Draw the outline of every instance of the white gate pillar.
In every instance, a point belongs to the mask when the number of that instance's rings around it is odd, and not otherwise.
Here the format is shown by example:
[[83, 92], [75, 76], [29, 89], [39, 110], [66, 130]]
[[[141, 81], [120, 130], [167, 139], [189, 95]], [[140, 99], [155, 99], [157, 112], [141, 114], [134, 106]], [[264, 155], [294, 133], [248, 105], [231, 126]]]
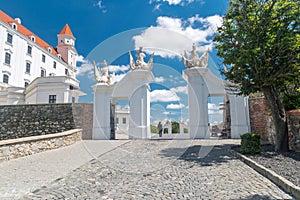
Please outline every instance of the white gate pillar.
[[250, 132], [249, 108], [248, 103], [248, 97], [236, 95], [227, 95], [229, 96], [230, 106], [231, 126], [231, 138], [240, 139], [240, 135], [244, 133]]
[[129, 139], [146, 139], [151, 137], [150, 128], [150, 93], [148, 84], [145, 84], [140, 87], [134, 91], [132, 95], [130, 97], [130, 114], [129, 133]]
[[113, 85], [110, 86], [104, 83], [99, 83], [93, 86], [94, 92], [94, 106], [93, 127], [93, 134], [92, 139], [96, 139], [107, 140], [111, 139], [111, 132], [110, 115], [110, 111], [111, 97], [114, 87]]
[[183, 70], [183, 78], [187, 81], [188, 85], [188, 93], [189, 115], [189, 129], [190, 137], [196, 139], [209, 138], [208, 125], [208, 99], [209, 93], [204, 79], [202, 76], [202, 70], [208, 71], [204, 68], [194, 67]]

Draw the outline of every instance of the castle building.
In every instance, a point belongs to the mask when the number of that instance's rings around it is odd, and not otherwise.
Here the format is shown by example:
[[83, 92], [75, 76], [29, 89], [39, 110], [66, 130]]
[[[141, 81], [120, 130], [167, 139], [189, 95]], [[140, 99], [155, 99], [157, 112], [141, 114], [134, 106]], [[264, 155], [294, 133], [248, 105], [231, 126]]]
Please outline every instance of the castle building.
[[78, 102], [79, 96], [86, 95], [79, 89], [79, 82], [76, 78], [76, 60], [78, 55], [75, 46], [75, 38], [68, 24], [66, 24], [57, 36], [58, 40], [58, 45], [54, 48], [38, 36], [22, 25], [20, 18], [13, 19], [4, 12], [0, 10], [0, 105], [15, 104], [30, 104], [53, 103], [65, 103]]

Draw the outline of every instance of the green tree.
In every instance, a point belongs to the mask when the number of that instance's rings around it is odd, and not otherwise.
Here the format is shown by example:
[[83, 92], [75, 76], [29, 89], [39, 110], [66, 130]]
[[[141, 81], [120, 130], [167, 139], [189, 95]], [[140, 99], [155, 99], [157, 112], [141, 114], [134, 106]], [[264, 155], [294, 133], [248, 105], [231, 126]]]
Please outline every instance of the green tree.
[[179, 123], [178, 122], [172, 121], [172, 133], [179, 133], [180, 131]]
[[230, 0], [228, 12], [223, 18], [223, 24], [218, 30], [218, 34], [214, 39], [217, 44], [218, 54], [223, 60], [224, 64], [230, 66], [223, 72], [228, 80], [236, 84], [240, 87], [241, 94], [247, 95], [254, 92], [261, 91], [265, 96], [273, 117], [276, 131], [275, 147], [276, 151], [283, 152], [288, 150], [288, 144], [286, 114], [281, 93], [287, 85], [300, 78], [299, 62], [300, 56], [300, 37], [299, 33], [300, 29], [300, 0]]
[[150, 123], [150, 127], [151, 133], [158, 133], [158, 128], [155, 126], [151, 124]]

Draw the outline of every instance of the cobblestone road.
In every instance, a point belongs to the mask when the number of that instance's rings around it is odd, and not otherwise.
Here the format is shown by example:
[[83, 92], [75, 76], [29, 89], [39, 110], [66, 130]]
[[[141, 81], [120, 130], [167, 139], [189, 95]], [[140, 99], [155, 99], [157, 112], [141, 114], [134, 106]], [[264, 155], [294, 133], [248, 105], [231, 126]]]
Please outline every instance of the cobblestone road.
[[164, 140], [156, 141], [132, 141], [114, 150], [103, 155], [96, 160], [93, 160], [74, 171], [67, 176], [55, 181], [51, 184], [26, 195], [25, 199], [292, 199], [292, 197], [285, 193], [271, 182], [234, 157], [228, 150], [232, 141], [228, 140], [200, 140], [192, 141], [188, 140], [174, 141], [168, 141]]

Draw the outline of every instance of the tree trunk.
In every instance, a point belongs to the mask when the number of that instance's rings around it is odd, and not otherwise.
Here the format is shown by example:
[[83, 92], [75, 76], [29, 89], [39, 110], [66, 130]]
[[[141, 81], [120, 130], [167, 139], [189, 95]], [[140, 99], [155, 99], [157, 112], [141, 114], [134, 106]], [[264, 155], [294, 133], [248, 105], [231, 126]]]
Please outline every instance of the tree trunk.
[[269, 87], [264, 87], [263, 86], [262, 91], [265, 96], [268, 105], [271, 110], [271, 114], [273, 118], [274, 122], [276, 135], [275, 140], [275, 151], [280, 152], [284, 152], [288, 151], [288, 136], [287, 119], [285, 110], [281, 99], [275, 88], [272, 86], [267, 86]]

